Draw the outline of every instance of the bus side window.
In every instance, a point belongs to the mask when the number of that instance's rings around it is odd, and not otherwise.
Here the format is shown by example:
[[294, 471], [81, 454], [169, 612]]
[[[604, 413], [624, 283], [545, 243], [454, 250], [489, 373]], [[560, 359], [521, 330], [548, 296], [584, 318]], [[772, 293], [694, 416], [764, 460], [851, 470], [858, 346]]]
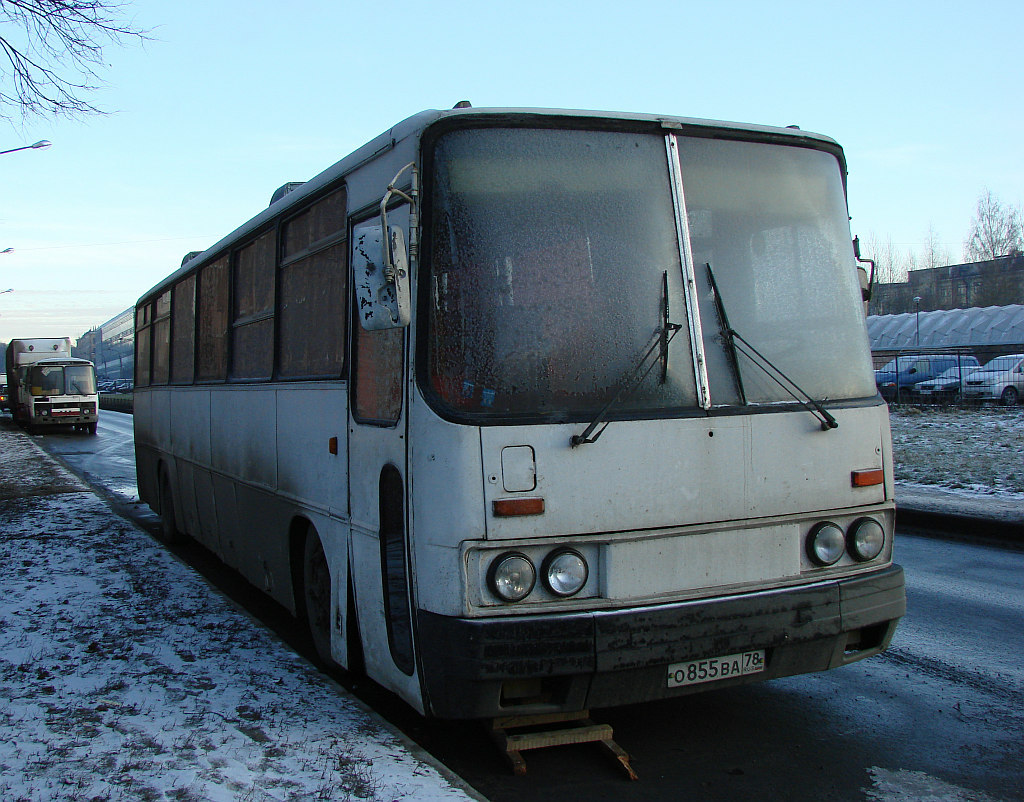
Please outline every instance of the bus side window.
[[355, 317], [352, 329], [354, 339], [354, 395], [353, 416], [361, 422], [389, 425], [396, 424], [401, 414], [402, 400], [402, 377], [404, 329], [400, 328], [369, 331], [362, 328]]

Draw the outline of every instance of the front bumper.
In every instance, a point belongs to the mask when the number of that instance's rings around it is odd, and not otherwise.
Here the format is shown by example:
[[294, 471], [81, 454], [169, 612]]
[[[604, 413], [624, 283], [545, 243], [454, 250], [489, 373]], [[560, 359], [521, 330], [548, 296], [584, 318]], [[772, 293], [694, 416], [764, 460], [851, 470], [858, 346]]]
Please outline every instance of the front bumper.
[[94, 413], [92, 414], [64, 415], [58, 416], [36, 416], [33, 421], [33, 425], [38, 426], [61, 426], [95, 424], [98, 420], [98, 415]]
[[[570, 711], [655, 700], [718, 687], [829, 669], [875, 654], [886, 648], [906, 607], [903, 570], [896, 564], [867, 574], [805, 586], [623, 610], [492, 619], [460, 619], [418, 610], [417, 624], [421, 669], [429, 712], [441, 718], [483, 718], [510, 715]], [[667, 668], [672, 663], [727, 655], [755, 649], [766, 650], [766, 669], [761, 673], [679, 688], [667, 687]]]

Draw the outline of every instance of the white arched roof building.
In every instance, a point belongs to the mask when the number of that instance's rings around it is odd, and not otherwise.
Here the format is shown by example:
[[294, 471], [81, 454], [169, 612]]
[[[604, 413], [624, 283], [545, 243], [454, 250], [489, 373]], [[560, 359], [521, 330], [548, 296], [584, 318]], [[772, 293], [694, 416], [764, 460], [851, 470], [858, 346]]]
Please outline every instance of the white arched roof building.
[[994, 352], [1024, 351], [1024, 305], [1011, 305], [874, 316], [867, 317], [867, 327], [872, 352], [886, 352], [961, 348], [985, 353]]

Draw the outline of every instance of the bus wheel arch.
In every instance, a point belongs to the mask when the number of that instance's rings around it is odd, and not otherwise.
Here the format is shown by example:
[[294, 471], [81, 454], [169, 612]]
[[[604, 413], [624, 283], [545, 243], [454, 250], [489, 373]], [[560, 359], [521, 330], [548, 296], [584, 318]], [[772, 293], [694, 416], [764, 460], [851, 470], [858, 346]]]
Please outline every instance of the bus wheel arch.
[[175, 545], [182, 540], [181, 532], [178, 527], [174, 496], [170, 473], [166, 463], [161, 461], [158, 466], [157, 471], [158, 503], [161, 522], [158, 531], [158, 538], [167, 545]]

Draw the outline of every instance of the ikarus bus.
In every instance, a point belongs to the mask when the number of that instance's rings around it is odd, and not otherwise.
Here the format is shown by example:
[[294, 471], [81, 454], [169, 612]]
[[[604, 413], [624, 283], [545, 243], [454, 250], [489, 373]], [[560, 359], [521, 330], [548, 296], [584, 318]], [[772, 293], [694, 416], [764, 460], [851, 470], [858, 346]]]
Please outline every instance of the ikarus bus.
[[364, 672], [424, 714], [452, 718], [569, 713], [844, 666], [885, 649], [905, 608], [903, 572], [893, 561], [893, 474], [887, 410], [874, 385], [864, 319], [862, 286], [848, 222], [845, 156], [834, 140], [807, 131], [652, 115], [459, 107], [413, 115], [305, 183], [283, 186], [267, 209], [184, 265], [141, 298], [136, 309], [135, 433], [140, 494], [162, 515], [167, 538], [186, 532], [304, 621], [323, 660]]

